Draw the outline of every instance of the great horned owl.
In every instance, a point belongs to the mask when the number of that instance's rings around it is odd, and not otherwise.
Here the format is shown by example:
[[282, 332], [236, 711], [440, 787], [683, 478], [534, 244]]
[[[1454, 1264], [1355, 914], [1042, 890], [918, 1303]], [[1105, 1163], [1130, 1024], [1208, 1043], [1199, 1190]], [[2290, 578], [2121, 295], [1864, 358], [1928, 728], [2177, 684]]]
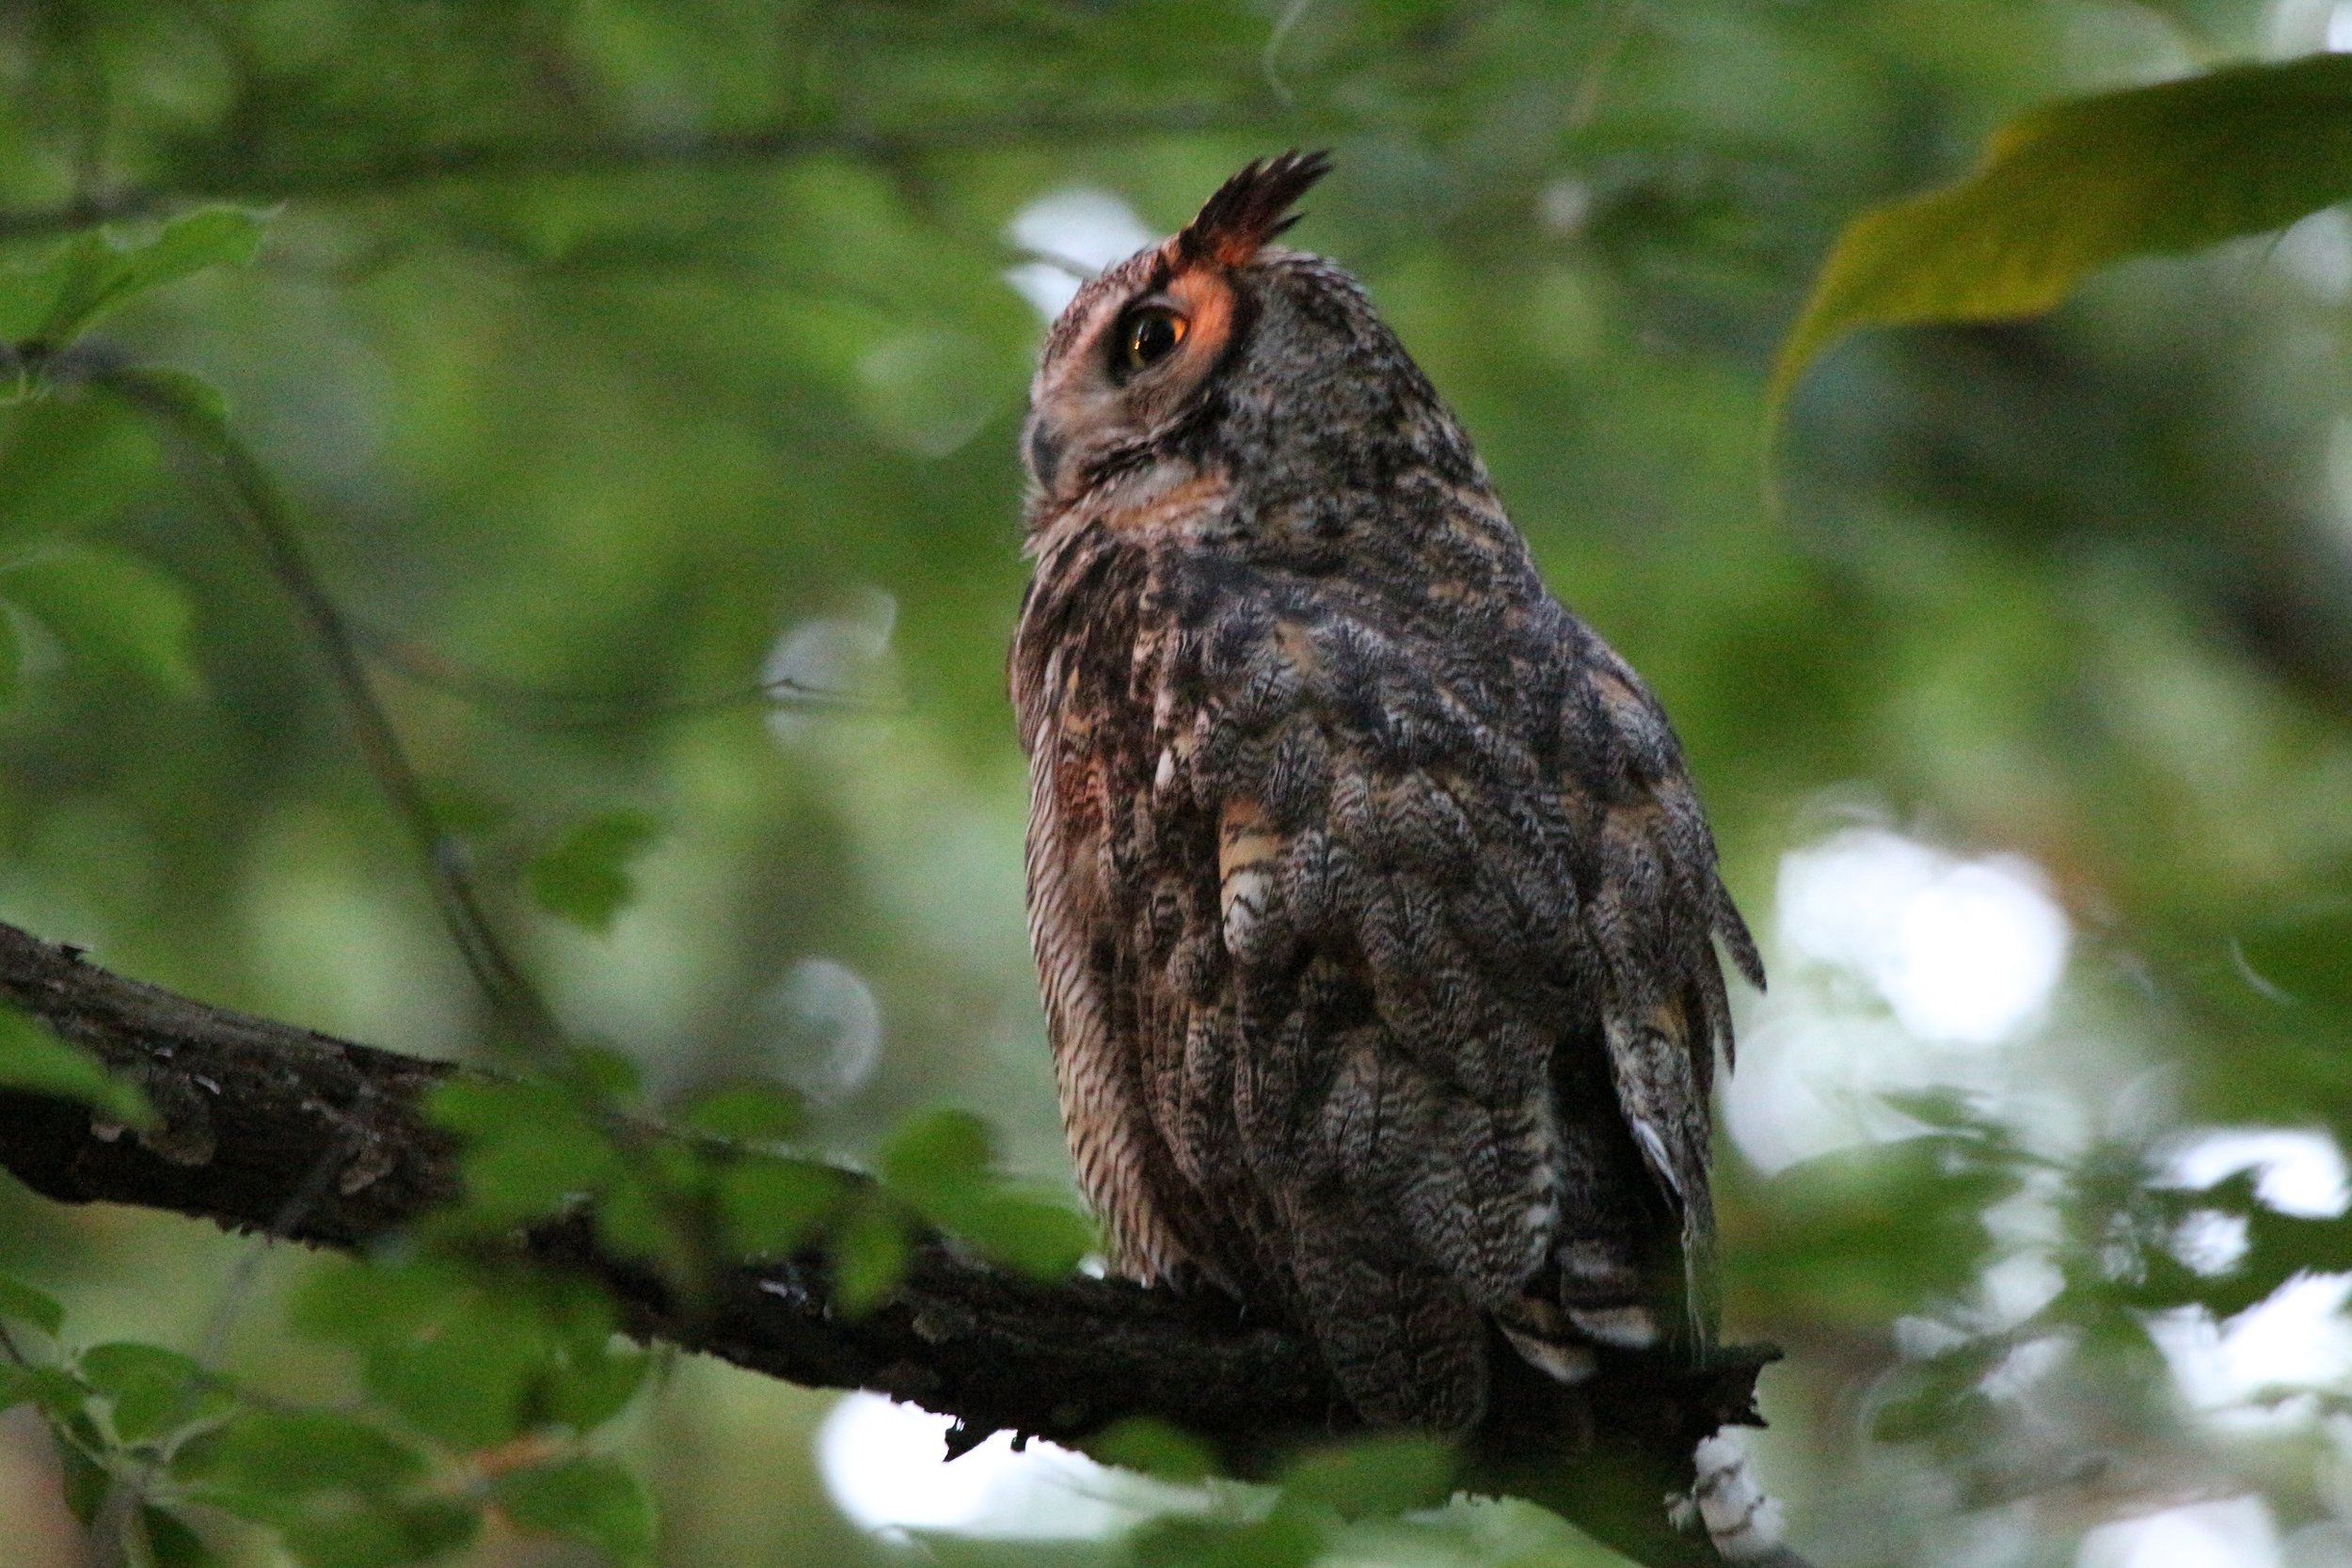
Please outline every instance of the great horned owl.
[[1714, 941], [1760, 986], [1756, 947], [1718, 878], [1714, 847], [1666, 717], [1631, 668], [1548, 593], [1464, 434], [1355, 281], [1326, 260], [1270, 245], [1327, 160], [1295, 153], [1243, 168], [1175, 235], [1089, 281], [1050, 330], [1027, 420], [1029, 583], [1011, 656], [1011, 687], [1030, 768], [1029, 911], [1066, 1126], [1083, 1187], [1111, 1230], [1118, 1270], [1141, 1281], [1205, 1281], [1309, 1331], [1366, 1420], [1455, 1431], [1482, 1412], [1495, 1333], [1564, 1381], [1584, 1376], [1610, 1347], [1699, 1346], [1711, 1332], [1708, 1089], [1731, 1026]]

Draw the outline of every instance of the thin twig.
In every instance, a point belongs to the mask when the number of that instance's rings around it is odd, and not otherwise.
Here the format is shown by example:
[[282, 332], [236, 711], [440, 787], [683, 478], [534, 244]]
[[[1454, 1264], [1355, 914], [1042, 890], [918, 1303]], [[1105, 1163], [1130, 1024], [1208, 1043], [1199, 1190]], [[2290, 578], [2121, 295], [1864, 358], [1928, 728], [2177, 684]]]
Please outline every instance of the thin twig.
[[898, 703], [859, 692], [813, 687], [789, 677], [750, 683], [712, 692], [675, 698], [630, 693], [607, 694], [552, 689], [507, 681], [467, 669], [405, 637], [356, 622], [352, 632], [369, 657], [412, 683], [478, 705], [515, 723], [558, 732], [617, 728], [695, 716], [755, 705], [795, 710], [877, 714], [900, 711]]
[[157, 214], [178, 203], [209, 198], [272, 202], [292, 198], [340, 198], [389, 194], [453, 180], [613, 174], [669, 168], [720, 168], [776, 163], [822, 152], [891, 162], [927, 153], [1046, 143], [1074, 144], [1200, 132], [1249, 122], [1254, 112], [1218, 105], [1186, 105], [1151, 112], [1037, 113], [935, 122], [888, 130], [794, 123], [697, 135], [564, 143], [524, 140], [466, 143], [402, 150], [345, 166], [270, 166], [224, 159], [217, 172], [197, 172], [168, 186], [135, 186], [102, 196], [82, 196], [55, 207], [0, 211], [0, 243], [37, 238]]
[[1609, 8], [1600, 37], [1579, 77], [1571, 96], [1565, 121], [1566, 129], [1573, 135], [1587, 130], [1597, 114], [1607, 79], [1639, 24], [1645, 20], [1642, 0], [1619, 0]]
[[332, 678], [364, 760], [416, 848], [445, 925], [501, 1029], [553, 1067], [564, 1036], [551, 1008], [500, 939], [465, 868], [462, 845], [443, 832], [421, 781], [374, 689], [348, 623], [308, 559], [273, 482], [246, 447], [209, 413], [192, 404], [180, 389], [149, 372], [111, 367], [95, 372], [89, 384], [112, 393], [157, 421], [215, 467], [230, 510], [309, 628]]
[[1314, 0], [1292, 0], [1271, 28], [1262, 55], [1261, 69], [1269, 88], [1285, 109], [1293, 106], [1295, 98], [1279, 72], [1279, 54], [1290, 35], [1311, 8]]

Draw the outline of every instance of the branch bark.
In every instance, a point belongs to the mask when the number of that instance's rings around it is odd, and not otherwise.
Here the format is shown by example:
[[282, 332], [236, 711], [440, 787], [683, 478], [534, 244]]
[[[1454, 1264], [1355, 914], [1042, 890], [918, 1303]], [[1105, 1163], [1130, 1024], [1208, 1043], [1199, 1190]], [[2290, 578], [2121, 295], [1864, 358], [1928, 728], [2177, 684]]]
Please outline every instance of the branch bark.
[[[592, 1275], [617, 1299], [634, 1332], [808, 1386], [872, 1389], [958, 1418], [957, 1445], [1006, 1429], [1075, 1445], [1124, 1418], [1154, 1418], [1204, 1438], [1238, 1476], [1263, 1477], [1294, 1445], [1361, 1429], [1309, 1343], [1268, 1323], [1244, 1321], [1223, 1302], [1082, 1277], [1042, 1286], [975, 1260], [943, 1241], [924, 1244], [898, 1292], [855, 1320], [834, 1311], [827, 1260], [813, 1255], [731, 1269], [691, 1311], [644, 1270], [598, 1252], [590, 1225], [569, 1221], [537, 1229], [518, 1241], [544, 1266]], [[357, 1248], [459, 1196], [455, 1139], [421, 1115], [422, 1094], [464, 1068], [397, 1054], [218, 1007], [124, 978], [13, 927], [0, 924], [0, 997], [143, 1083], [163, 1121], [147, 1132], [110, 1125], [77, 1104], [0, 1089], [0, 1164], [35, 1191], [61, 1202], [108, 1201], [155, 1208], [329, 1247]], [[1673, 1568], [1721, 1561], [1710, 1544], [1667, 1525], [1663, 1498], [1691, 1485], [1692, 1446], [1723, 1424], [1755, 1423], [1754, 1380], [1776, 1352], [1751, 1348], [1700, 1369], [1627, 1357], [1586, 1385], [1564, 1389], [1505, 1354], [1488, 1418], [1465, 1443], [1470, 1488], [1540, 1502], [1641, 1562]], [[313, 1201], [288, 1206], [326, 1161], [341, 1167]]]

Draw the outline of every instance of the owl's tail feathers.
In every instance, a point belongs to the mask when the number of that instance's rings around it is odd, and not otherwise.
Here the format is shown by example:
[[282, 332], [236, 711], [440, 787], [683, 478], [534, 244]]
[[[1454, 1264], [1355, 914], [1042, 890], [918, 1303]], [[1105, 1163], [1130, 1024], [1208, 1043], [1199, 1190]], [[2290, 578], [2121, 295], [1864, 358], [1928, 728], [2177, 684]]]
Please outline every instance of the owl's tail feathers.
[[1703, 1527], [1724, 1562], [1737, 1568], [1808, 1568], [1807, 1562], [1786, 1544], [1781, 1505], [1763, 1491], [1755, 1475], [1742, 1440], [1727, 1428], [1702, 1440], [1694, 1449], [1695, 1478], [1691, 1493], [1667, 1499], [1671, 1516], [1678, 1528]]

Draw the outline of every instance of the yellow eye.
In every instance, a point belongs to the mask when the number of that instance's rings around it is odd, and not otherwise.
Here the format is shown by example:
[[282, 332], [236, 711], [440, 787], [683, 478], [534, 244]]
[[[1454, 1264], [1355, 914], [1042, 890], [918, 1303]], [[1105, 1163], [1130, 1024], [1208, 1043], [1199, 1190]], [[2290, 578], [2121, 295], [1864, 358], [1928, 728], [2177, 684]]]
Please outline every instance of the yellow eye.
[[1190, 328], [1187, 319], [1170, 309], [1148, 308], [1132, 312], [1124, 324], [1122, 332], [1121, 365], [1128, 372], [1140, 371], [1163, 359], [1181, 343]]

